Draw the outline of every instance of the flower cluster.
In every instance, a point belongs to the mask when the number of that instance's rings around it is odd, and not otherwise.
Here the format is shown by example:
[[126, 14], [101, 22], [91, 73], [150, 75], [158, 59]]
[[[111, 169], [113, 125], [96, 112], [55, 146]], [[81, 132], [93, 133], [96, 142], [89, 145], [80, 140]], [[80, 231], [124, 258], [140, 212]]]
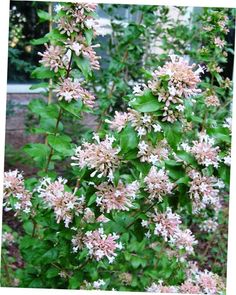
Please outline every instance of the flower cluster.
[[128, 120], [137, 132], [139, 137], [145, 136], [148, 133], [152, 130], [155, 132], [161, 132], [162, 128], [161, 127], [157, 122], [157, 121], [154, 116], [151, 115], [147, 113], [143, 113], [143, 114], [132, 109], [128, 109]]
[[154, 230], [154, 234], [158, 236], [163, 236], [164, 240], [169, 242], [173, 246], [178, 248], [176, 249], [184, 249], [187, 253], [192, 254], [194, 250], [193, 246], [197, 244], [197, 242], [189, 229], [181, 230], [180, 225], [182, 222], [180, 217], [177, 213], [173, 213], [169, 206], [164, 213], [159, 213], [155, 208], [155, 213], [150, 215], [150, 219], [147, 224], [154, 224], [155, 226]]
[[156, 118], [152, 115], [147, 113], [141, 113], [132, 109], [128, 108], [128, 112], [115, 112], [115, 115], [113, 120], [106, 120], [106, 122], [110, 124], [110, 128], [119, 132], [125, 127], [128, 122], [130, 122], [131, 126], [137, 131], [139, 137], [145, 136], [147, 134], [152, 130], [155, 132], [161, 132], [162, 128], [161, 127], [157, 122]]
[[[13, 205], [13, 210], [16, 210], [16, 214], [20, 212], [28, 213], [31, 211], [32, 203], [31, 201], [32, 197], [32, 193], [29, 191], [25, 189], [24, 180], [23, 175], [17, 170], [12, 171], [4, 172], [3, 191], [3, 200], [4, 198], [3, 207], [4, 205], [6, 211], [11, 210]], [[12, 206], [12, 203], [10, 201], [10, 197], [13, 197], [14, 201]]]
[[203, 223], [199, 226], [201, 230], [209, 233], [211, 232], [215, 232], [218, 227], [219, 224], [218, 223], [215, 219], [216, 218], [212, 219], [214, 218], [210, 218], [208, 219], [203, 221]]
[[138, 190], [139, 189], [139, 185], [137, 181], [135, 181], [129, 184], [125, 185], [123, 184], [121, 180], [120, 180], [117, 186], [115, 187], [111, 185], [106, 182], [102, 183], [96, 187], [98, 191], [96, 193], [97, 197], [96, 202], [99, 207], [100, 207], [102, 212], [104, 212], [104, 211], [108, 213], [112, 210], [124, 211], [123, 210], [129, 211], [130, 208], [132, 208], [132, 202], [135, 198]]
[[2, 243], [7, 245], [8, 246], [13, 244], [14, 242], [15, 244], [15, 239], [12, 233], [8, 232], [3, 232], [2, 235]]
[[100, 174], [96, 175], [100, 178], [103, 176], [107, 176], [112, 181], [114, 177], [113, 174], [114, 170], [118, 167], [120, 161], [118, 156], [119, 148], [113, 148], [112, 145], [115, 139], [106, 135], [105, 139], [101, 141], [97, 135], [93, 136], [97, 142], [93, 143], [83, 142], [82, 146], [78, 146], [75, 151], [75, 155], [71, 158], [77, 162], [70, 164], [72, 165], [77, 165], [82, 168], [86, 167], [86, 166], [90, 169], [96, 169], [91, 175], [92, 178], [98, 173]]
[[110, 124], [110, 128], [113, 130], [117, 130], [118, 132], [122, 132], [121, 131], [126, 125], [128, 121], [128, 113], [126, 112], [122, 112], [124, 113], [116, 111], [115, 112], [114, 119], [111, 121], [107, 119], [106, 122]]
[[145, 190], [149, 192], [150, 196], [150, 200], [157, 199], [161, 201], [163, 196], [167, 195], [172, 193], [172, 189], [174, 188], [174, 184], [170, 181], [166, 172], [164, 169], [157, 170], [156, 166], [152, 166], [148, 174], [144, 179], [144, 183], [148, 186]]
[[74, 99], [75, 100], [81, 99], [84, 104], [91, 108], [95, 105], [94, 104], [95, 97], [85, 89], [84, 89], [78, 81], [74, 81], [70, 78], [65, 78], [67, 79], [62, 80], [57, 89], [56, 88], [57, 95], [59, 98], [59, 100], [63, 100], [70, 102]]
[[68, 65], [69, 61], [68, 57], [65, 53], [65, 49], [63, 47], [51, 45], [49, 47], [46, 43], [45, 45], [46, 49], [43, 53], [39, 52], [38, 54], [43, 57], [42, 58], [39, 62], [43, 64], [45, 67], [49, 67], [50, 69], [51, 70], [57, 73], [59, 69], [63, 69], [64, 68]]
[[216, 169], [219, 165], [220, 158], [219, 155], [220, 150], [218, 146], [214, 147], [215, 143], [214, 139], [209, 137], [205, 132], [201, 132], [200, 134], [199, 132], [199, 139], [194, 141], [193, 140], [193, 145], [192, 147], [190, 146], [186, 143], [182, 143], [181, 147], [187, 152], [189, 152], [193, 154], [197, 160], [199, 164], [203, 165], [207, 167], [212, 164]]
[[197, 269], [193, 271], [191, 270], [188, 275], [186, 280], [180, 285], [182, 286], [165, 286], [163, 285], [163, 281], [159, 280], [158, 284], [154, 283], [150, 284], [152, 285], [146, 289], [149, 292], [164, 293], [199, 294], [213, 295], [220, 294], [221, 294], [225, 287], [222, 281], [219, 276], [207, 270], [201, 271], [197, 268]]
[[194, 170], [191, 170], [189, 173], [190, 178], [192, 179], [190, 182], [190, 196], [193, 200], [193, 212], [197, 213], [201, 210], [206, 208], [207, 205], [212, 205], [217, 212], [221, 206], [220, 202], [219, 193], [219, 188], [225, 187], [224, 186], [224, 184], [216, 178], [212, 176], [202, 176], [201, 173]]
[[209, 95], [211, 96], [207, 96], [205, 99], [205, 103], [207, 107], [215, 106], [216, 107], [220, 106], [220, 102], [218, 97], [215, 95]]
[[220, 37], [215, 37], [214, 42], [215, 45], [221, 49], [225, 46], [226, 42], [225, 44], [225, 41], [220, 39]]
[[88, 59], [90, 63], [91, 68], [95, 70], [99, 70], [100, 68], [100, 66], [99, 61], [101, 57], [96, 55], [94, 48], [100, 47], [100, 45], [99, 44], [91, 45], [88, 46], [86, 43], [86, 39], [83, 36], [79, 35], [78, 35], [75, 40], [71, 41], [72, 40], [68, 40], [65, 44], [66, 47], [70, 49], [74, 52], [77, 57], [81, 56]]
[[[94, 11], [96, 10], [97, 4], [77, 3], [73, 4], [60, 6], [57, 10], [63, 12], [53, 20], [57, 23], [57, 28], [63, 36], [64, 33], [68, 39], [62, 37], [60, 41], [65, 44], [49, 45], [45, 44], [46, 50], [42, 53], [38, 53], [42, 58], [40, 61], [43, 65], [56, 73], [61, 69], [65, 71], [61, 72], [64, 77], [61, 79], [61, 83], [57, 89], [59, 100], [64, 99], [69, 102], [73, 100], [81, 99], [86, 106], [93, 107], [94, 105], [94, 96], [88, 92], [88, 91], [81, 87], [80, 83], [69, 78], [69, 74], [72, 68], [73, 60], [73, 55], [74, 53], [77, 63], [80, 63], [78, 57], [89, 62], [91, 69], [98, 70], [100, 69], [99, 61], [100, 57], [96, 55], [94, 48], [99, 47], [99, 44], [93, 45], [90, 44], [86, 37], [86, 30], [91, 29], [91, 25], [87, 25], [87, 22], [94, 21]], [[92, 34], [91, 38], [95, 36], [96, 32], [92, 29]]]
[[155, 147], [153, 147], [151, 143], [143, 141], [140, 141], [138, 145], [138, 149], [139, 149], [137, 157], [138, 156], [139, 157], [141, 162], [148, 162], [152, 164], [152, 165], [156, 165], [159, 162], [167, 159], [169, 155], [169, 147], [166, 140], [165, 139], [160, 141], [159, 141]]
[[115, 234], [116, 233], [106, 235], [104, 232], [103, 228], [100, 228], [93, 231], [87, 231], [83, 236], [81, 232], [75, 236], [73, 236], [72, 240], [73, 248], [74, 252], [77, 252], [78, 247], [80, 250], [84, 245], [89, 251], [89, 255], [93, 258], [94, 258], [98, 261], [99, 261], [105, 257], [108, 259], [109, 263], [112, 263], [117, 255], [116, 250], [118, 249], [122, 249], [122, 244], [117, 242], [119, 238], [119, 236]]
[[[97, 5], [98, 4], [92, 3], [75, 3], [71, 6], [72, 5], [66, 6], [67, 5], [62, 6], [60, 10], [65, 11], [66, 13], [66, 18], [60, 17], [58, 21], [59, 23], [59, 29], [63, 35], [66, 32], [69, 37], [73, 32], [79, 32], [80, 27], [82, 29], [89, 26], [87, 24], [89, 20], [93, 20], [94, 18], [91, 14], [96, 11]], [[68, 19], [70, 20], [68, 23]]]
[[49, 208], [53, 209], [56, 216], [57, 223], [63, 220], [67, 228], [71, 222], [73, 218], [73, 214], [78, 215], [83, 213], [84, 197], [79, 197], [75, 196], [75, 192], [73, 193], [66, 191], [64, 185], [66, 184], [67, 180], [64, 179], [60, 177], [58, 179], [52, 182], [50, 178], [45, 178], [41, 181], [40, 185], [37, 189], [38, 194], [39, 192], [39, 197], [43, 199], [44, 204]]
[[94, 290], [92, 289], [100, 290], [102, 286], [103, 287], [105, 285], [105, 281], [102, 279], [98, 279], [100, 280], [95, 281], [92, 283], [85, 281], [84, 280], [85, 286], [86, 287], [81, 289]]
[[[196, 65], [194, 64], [190, 66], [187, 61], [182, 58], [175, 55], [170, 55], [171, 61], [166, 63], [163, 67], [159, 67], [153, 74], [153, 80], [148, 82], [148, 86], [151, 90], [154, 95], [158, 96], [158, 101], [165, 103], [163, 114], [163, 121], [173, 122], [177, 120], [181, 113], [184, 109], [184, 98], [188, 98], [197, 94], [202, 91], [196, 86], [200, 81], [199, 73], [203, 73], [203, 68], [199, 66], [199, 68], [194, 71]], [[167, 83], [167, 86], [164, 85]]]
[[173, 286], [164, 286], [162, 281], [161, 280], [158, 284], [154, 283], [150, 284], [152, 285], [146, 289], [148, 291], [146, 292], [161, 293], [177, 293], [178, 289], [177, 287]]
[[70, 49], [78, 56], [82, 56], [89, 59], [91, 68], [99, 71], [100, 67], [99, 62], [100, 56], [97, 56], [93, 48], [101, 46], [99, 44], [93, 45], [88, 45], [86, 39], [81, 32], [88, 29], [92, 29], [93, 35], [94, 37], [96, 34], [96, 32], [94, 24], [96, 24], [93, 14], [96, 9], [97, 4], [88, 3], [76, 3], [69, 7], [63, 5], [62, 10], [66, 11], [66, 17], [60, 17], [57, 22], [58, 24], [58, 28], [61, 34], [65, 34], [70, 38], [65, 42], [65, 46]]

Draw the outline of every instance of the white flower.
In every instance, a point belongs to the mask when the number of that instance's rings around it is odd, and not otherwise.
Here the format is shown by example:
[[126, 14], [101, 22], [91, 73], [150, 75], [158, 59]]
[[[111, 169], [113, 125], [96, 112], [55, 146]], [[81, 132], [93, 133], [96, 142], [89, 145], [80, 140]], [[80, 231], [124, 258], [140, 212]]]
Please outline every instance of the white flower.
[[146, 135], [146, 131], [145, 128], [141, 127], [140, 127], [137, 129], [138, 133], [139, 138], [140, 137], [144, 135]]
[[141, 118], [144, 124], [146, 123], [150, 123], [151, 121], [151, 116], [147, 114], [144, 114]]
[[141, 225], [144, 227], [148, 227], [148, 223], [149, 224], [147, 220], [142, 220]]
[[152, 236], [151, 235], [150, 231], [149, 231], [145, 233], [145, 235], [148, 239]]
[[153, 124], [152, 127], [154, 128], [154, 132], [160, 132], [161, 130], [161, 126], [158, 124]]
[[183, 105], [179, 105], [177, 107], [176, 105], [176, 109], [180, 112], [183, 112], [185, 108]]
[[151, 154], [149, 158], [149, 162], [153, 164], [153, 165], [157, 164], [157, 163], [159, 159], [157, 155], [155, 155]]
[[62, 8], [62, 5], [58, 4], [57, 4], [54, 9], [57, 14]]
[[141, 153], [145, 152], [146, 150], [147, 152], [148, 146], [149, 145], [145, 143], [145, 141], [141, 141], [138, 145], [138, 147]]
[[78, 57], [81, 53], [82, 47], [79, 43], [73, 42], [73, 43], [70, 47], [75, 53]]
[[227, 156], [223, 158], [225, 164], [229, 166], [231, 165], [231, 157], [229, 156]]
[[18, 202], [17, 202], [14, 207], [15, 207], [16, 210], [19, 210], [21, 208], [21, 204]]
[[29, 212], [30, 214], [30, 208], [26, 208], [22, 211], [28, 214]]
[[101, 288], [100, 287], [105, 285], [105, 281], [101, 279], [100, 279], [97, 281], [93, 282], [93, 287], [97, 289]]

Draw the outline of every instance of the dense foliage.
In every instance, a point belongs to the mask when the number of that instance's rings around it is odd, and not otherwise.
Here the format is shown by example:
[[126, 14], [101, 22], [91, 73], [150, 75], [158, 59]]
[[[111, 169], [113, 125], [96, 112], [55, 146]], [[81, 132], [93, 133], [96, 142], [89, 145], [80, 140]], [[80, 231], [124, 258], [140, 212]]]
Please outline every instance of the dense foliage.
[[[3, 285], [8, 286], [55, 288], [88, 289], [210, 294], [223, 294], [225, 290], [225, 274], [223, 270], [205, 257], [221, 228], [225, 226], [228, 203], [230, 166], [232, 82], [223, 76], [223, 68], [232, 49], [226, 40], [234, 11], [221, 9], [204, 9], [193, 18], [193, 25], [189, 27], [186, 20], [186, 8], [177, 9], [180, 22], [174, 23], [167, 7], [145, 6], [132, 8], [131, 13], [135, 19], [123, 26], [124, 21], [113, 18], [109, 50], [104, 64], [94, 49], [99, 50], [99, 44], [94, 44], [94, 40], [99, 31], [99, 19], [95, 19], [96, 4], [66, 3], [58, 6], [53, 16], [44, 11], [37, 12], [43, 21], [49, 21], [54, 24], [49, 33], [42, 38], [34, 40], [34, 44], [45, 44], [45, 51], [41, 53], [40, 66], [33, 71], [32, 76], [43, 81], [32, 88], [45, 87], [48, 100], [34, 99], [28, 106], [35, 124], [31, 129], [33, 133], [45, 135], [45, 143], [29, 143], [22, 149], [38, 171], [37, 175], [27, 178], [18, 170], [4, 172], [4, 211], [13, 210], [17, 219], [22, 223], [22, 231], [17, 235], [8, 227], [4, 226], [2, 259], [3, 269]], [[79, 130], [79, 122], [86, 112], [97, 119], [96, 132]], [[17, 242], [23, 264], [15, 269], [10, 266], [15, 264], [8, 256], [8, 247]], [[112, 15], [114, 7], [103, 5], [104, 10]], [[205, 253], [200, 251], [203, 244]]]

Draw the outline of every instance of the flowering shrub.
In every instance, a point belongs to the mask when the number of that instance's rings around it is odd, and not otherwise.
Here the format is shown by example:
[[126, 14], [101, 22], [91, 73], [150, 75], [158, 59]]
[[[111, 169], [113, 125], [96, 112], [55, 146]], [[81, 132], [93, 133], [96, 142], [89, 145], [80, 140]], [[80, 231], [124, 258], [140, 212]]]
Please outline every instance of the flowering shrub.
[[[232, 86], [230, 80], [221, 78], [219, 62], [226, 62], [227, 51], [231, 50], [224, 39], [229, 21], [225, 14], [208, 9], [199, 16], [199, 24], [204, 29], [201, 33], [202, 42], [211, 38], [213, 42], [200, 48], [197, 55], [189, 49], [189, 56], [195, 57], [196, 65], [186, 58], [173, 53], [164, 62], [156, 63], [153, 73], [147, 71], [147, 79], [135, 85], [133, 91], [124, 98], [128, 105], [126, 110], [103, 114], [107, 117], [94, 134], [84, 137], [82, 142], [69, 136], [63, 123], [63, 116], [70, 116], [76, 123], [83, 114], [97, 108], [99, 97], [95, 97], [88, 83], [94, 76], [93, 71], [98, 71], [100, 58], [95, 51], [99, 44], [92, 45], [96, 35], [95, 4], [83, 3], [64, 3], [53, 17], [45, 12], [43, 19], [54, 21], [55, 27], [39, 42], [45, 42], [45, 51], [41, 54], [40, 66], [31, 74], [38, 79], [51, 79], [43, 85], [55, 93], [55, 103], [33, 100], [28, 107], [38, 118], [34, 132], [46, 135], [45, 143], [29, 143], [24, 148], [24, 152], [31, 158], [38, 170], [38, 174], [25, 180], [23, 174], [17, 170], [4, 172], [4, 210], [15, 210], [17, 218], [22, 222], [24, 232], [18, 242], [24, 266], [15, 273], [21, 287], [37, 287], [83, 289], [130, 290], [157, 292], [211, 294], [224, 294], [226, 279], [201, 265], [197, 255], [197, 247], [201, 240], [202, 233], [216, 232], [223, 208], [228, 201], [231, 131], [229, 105], [231, 101]], [[3, 238], [11, 242], [11, 236], [3, 233]], [[8, 276], [6, 285], [13, 285], [12, 279]], [[60, 175], [61, 166], [68, 171]]]

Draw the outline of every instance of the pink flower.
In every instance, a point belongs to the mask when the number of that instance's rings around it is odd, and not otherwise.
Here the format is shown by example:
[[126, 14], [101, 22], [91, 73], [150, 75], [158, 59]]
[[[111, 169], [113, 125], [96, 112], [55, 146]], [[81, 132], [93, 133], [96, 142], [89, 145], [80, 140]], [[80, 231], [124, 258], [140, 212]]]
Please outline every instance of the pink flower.
[[121, 249], [121, 245], [116, 242], [119, 238], [119, 236], [115, 234], [116, 233], [106, 235], [103, 230], [104, 229], [100, 228], [91, 232], [91, 231], [85, 233], [85, 235], [83, 239], [83, 242], [88, 249], [89, 251], [89, 255], [94, 258], [98, 261], [104, 258], [105, 256], [109, 261], [109, 263], [112, 263], [117, 255], [115, 252], [117, 249]]
[[97, 186], [98, 191], [96, 192], [97, 198], [96, 202], [99, 207], [100, 205], [102, 213], [104, 211], [108, 213], [112, 210], [125, 211], [129, 211], [130, 208], [132, 208], [132, 202], [135, 198], [137, 192], [139, 188], [137, 181], [134, 182], [130, 184], [124, 185], [120, 180], [117, 186], [118, 187], [115, 187], [105, 182]]
[[217, 228], [219, 224], [217, 223], [219, 222], [215, 222], [217, 221], [211, 218], [208, 219], [202, 222], [204, 223], [200, 224], [200, 226], [199, 226], [201, 230], [209, 233], [212, 232], [216, 231]]
[[49, 67], [52, 71], [58, 72], [59, 67], [60, 68], [64, 68], [68, 63], [68, 59], [66, 55], [65, 56], [65, 51], [63, 47], [50, 45], [49, 47], [47, 44], [45, 44], [46, 48], [46, 50], [42, 53], [38, 53], [42, 58], [39, 62], [43, 64], [45, 67]]
[[184, 293], [189, 294], [201, 294], [200, 286], [196, 285], [190, 281], [185, 281], [180, 287], [180, 292], [186, 294]]
[[138, 157], [140, 157], [140, 161], [143, 162], [148, 162], [154, 164], [152, 165], [156, 165], [159, 162], [167, 159], [169, 154], [169, 147], [166, 140], [162, 140], [158, 142], [154, 148], [150, 142], [141, 141], [138, 145], [138, 149], [139, 149], [138, 153]]
[[117, 130], [119, 132], [125, 127], [128, 121], [128, 113], [124, 112], [124, 113], [116, 111], [115, 110], [115, 115], [113, 120], [112, 121], [108, 120], [105, 121], [110, 124], [110, 128], [114, 130]]
[[76, 21], [72, 19], [73, 20], [68, 20], [68, 18], [65, 18], [61, 17], [58, 21], [58, 28], [61, 34], [65, 34], [66, 32], [67, 36], [70, 36], [73, 32], [79, 33], [80, 30], [78, 26], [77, 25]]
[[[157, 85], [159, 89], [158, 79], [161, 77], [166, 75], [169, 76], [169, 89], [171, 97], [176, 98], [172, 102], [174, 103], [181, 102], [180, 98], [183, 96], [187, 98], [188, 97], [196, 94], [200, 92], [200, 89], [197, 88], [197, 83], [200, 83], [199, 73], [204, 71], [200, 69], [193, 71], [195, 64], [190, 66], [187, 61], [182, 58], [175, 55], [170, 55], [171, 61], [166, 63], [163, 67], [159, 67], [157, 71], [154, 72], [154, 81], [149, 81], [149, 87], [155, 95], [156, 91], [159, 95], [157, 87]], [[166, 97], [166, 105], [168, 106], [170, 101]]]
[[[87, 27], [86, 26], [86, 21], [92, 19], [93, 19], [93, 17], [90, 13], [95, 11], [97, 6], [97, 4], [89, 3], [75, 3], [70, 6], [71, 7], [64, 6], [63, 5], [62, 10], [66, 11], [67, 18], [60, 18], [58, 22], [59, 22], [59, 28], [64, 35], [65, 32], [69, 36], [74, 32], [79, 32], [81, 28]], [[68, 21], [68, 17], [70, 17], [70, 21]]]
[[[20, 213], [18, 212], [30, 213], [32, 205], [31, 201], [32, 197], [32, 193], [29, 191], [25, 189], [24, 180], [23, 175], [17, 170], [12, 171], [4, 172], [3, 193], [3, 197], [4, 201], [3, 206], [4, 206], [6, 211], [8, 211], [12, 209], [16, 211], [16, 214]], [[13, 197], [14, 201], [13, 205], [10, 201], [10, 197]]]
[[8, 246], [13, 244], [15, 241], [15, 239], [12, 233], [8, 232], [3, 232], [2, 235], [2, 243], [4, 243]]
[[216, 294], [217, 290], [217, 282], [216, 278], [213, 273], [210, 272], [206, 270], [203, 272], [199, 272], [197, 276], [197, 280], [199, 285], [203, 288], [204, 292], [206, 292], [208, 294]]
[[46, 206], [53, 209], [56, 216], [57, 222], [58, 224], [62, 219], [64, 222], [67, 228], [72, 221], [74, 213], [76, 215], [82, 214], [83, 211], [84, 199], [83, 197], [79, 198], [73, 194], [69, 192], [65, 191], [64, 185], [68, 181], [59, 177], [56, 181], [52, 182], [50, 178], [44, 178], [41, 183], [37, 190], [40, 196], [43, 200]]
[[94, 104], [95, 97], [86, 90], [83, 88], [81, 86], [79, 82], [74, 81], [73, 82], [71, 78], [67, 78], [63, 80], [61, 78], [61, 82], [56, 90], [56, 91], [60, 101], [61, 100], [63, 99], [69, 102], [70, 102], [74, 99], [75, 100], [81, 99], [84, 104], [91, 108], [95, 105]]
[[147, 288], [147, 292], [162, 293], [177, 293], [178, 291], [178, 287], [176, 286], [163, 286], [161, 281], [159, 284], [154, 283], [153, 282], [151, 286]]
[[219, 147], [214, 147], [214, 140], [208, 136], [205, 132], [201, 132], [199, 135], [199, 140], [197, 141], [193, 141], [193, 147], [191, 148], [191, 152], [196, 158], [199, 164], [201, 164], [207, 166], [212, 165], [217, 168], [219, 164], [220, 159], [218, 154], [219, 152]]
[[194, 170], [189, 171], [189, 175], [192, 180], [190, 183], [190, 196], [193, 200], [193, 212], [198, 213], [201, 209], [205, 209], [207, 205], [213, 205], [215, 210], [216, 210], [220, 207], [220, 203], [218, 195], [219, 191], [220, 190], [215, 187], [218, 187], [218, 182], [216, 178], [215, 177], [203, 176], [198, 172]]
[[167, 208], [167, 210], [163, 213], [158, 213], [156, 209], [155, 212], [151, 217], [152, 217], [152, 221], [155, 225], [155, 227], [154, 234], [159, 235], [161, 235], [164, 239], [166, 241], [169, 239], [173, 238], [180, 229], [179, 230], [179, 225], [182, 223], [179, 215], [175, 213], [172, 213], [172, 212], [171, 208]]
[[188, 229], [184, 230], [177, 230], [174, 236], [174, 237], [173, 241], [176, 246], [180, 249], [185, 249], [187, 253], [192, 254], [194, 250], [193, 251], [193, 246], [197, 244], [197, 242], [192, 234], [192, 232]]
[[87, 46], [82, 48], [82, 55], [87, 58], [89, 59], [91, 68], [95, 70], [99, 70], [100, 68], [99, 60], [101, 57], [96, 55], [94, 48], [99, 47], [101, 46], [99, 44], [95, 44], [97, 45]]
[[80, 146], [76, 148], [75, 155], [71, 158], [77, 162], [70, 164], [72, 165], [77, 165], [83, 168], [87, 166], [90, 169], [96, 169], [91, 175], [91, 177], [95, 176], [99, 172], [98, 177], [100, 178], [103, 176], [108, 176], [110, 180], [113, 180], [113, 172], [118, 166], [120, 161], [118, 156], [119, 150], [118, 148], [113, 148], [112, 145], [115, 138], [107, 136], [104, 140], [100, 141], [100, 140], [96, 134], [95, 136], [97, 143], [91, 143], [85, 142]]
[[7, 172], [4, 172], [4, 177], [3, 186], [4, 198], [8, 198], [11, 195], [15, 195], [19, 193], [23, 193], [21, 192], [24, 191], [24, 179], [22, 173], [21, 173], [17, 170], [11, 171], [11, 170]]
[[143, 114], [139, 112], [132, 109], [128, 109], [128, 122], [130, 122], [132, 127], [138, 132], [138, 136], [141, 137], [144, 135], [145, 135], [153, 129], [154, 129], [154, 132], [159, 132], [161, 131], [161, 127], [157, 124], [156, 125], [156, 120], [152, 115], [145, 113]]
[[[187, 61], [182, 58], [175, 55], [170, 55], [171, 61], [165, 63], [164, 67], [159, 67], [158, 70], [154, 71], [152, 80], [148, 82], [148, 86], [151, 90], [154, 95], [158, 96], [158, 100], [164, 103], [163, 113], [163, 117], [162, 121], [167, 121], [172, 123], [177, 120], [178, 116], [179, 118], [184, 109], [184, 98], [188, 98], [197, 94], [202, 91], [196, 86], [200, 81], [199, 75], [204, 72], [204, 68], [200, 66], [197, 70], [193, 71], [196, 65], [194, 64], [190, 66]], [[168, 90], [162, 86], [162, 80], [164, 76], [168, 81]]]
[[217, 96], [215, 95], [210, 95], [212, 96], [207, 96], [205, 99], [205, 104], [208, 106], [206, 107], [215, 106], [217, 107], [220, 106], [220, 102]]
[[149, 192], [150, 194], [150, 200], [157, 198], [161, 201], [163, 196], [167, 195], [172, 193], [172, 190], [174, 186], [170, 181], [164, 169], [157, 170], [157, 168], [153, 166], [152, 166], [148, 174], [144, 179], [144, 181], [147, 186], [145, 190]]
[[217, 37], [214, 39], [214, 43], [217, 47], [222, 48], [225, 46], [225, 41], [220, 39], [221, 38]]

